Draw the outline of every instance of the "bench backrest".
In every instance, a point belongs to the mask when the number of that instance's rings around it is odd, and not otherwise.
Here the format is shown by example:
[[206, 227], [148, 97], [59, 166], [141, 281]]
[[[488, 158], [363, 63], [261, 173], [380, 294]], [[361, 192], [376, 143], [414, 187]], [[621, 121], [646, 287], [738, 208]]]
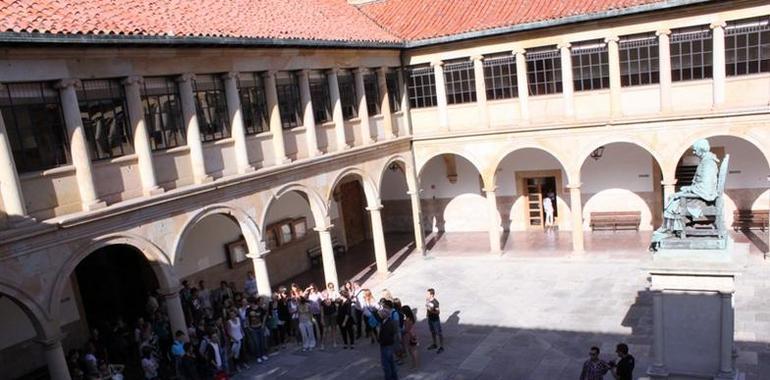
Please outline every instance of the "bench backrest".
[[715, 204], [717, 210], [715, 223], [721, 237], [725, 237], [724, 212], [724, 191], [726, 179], [728, 172], [730, 155], [726, 153], [719, 167], [717, 187], [717, 198]]

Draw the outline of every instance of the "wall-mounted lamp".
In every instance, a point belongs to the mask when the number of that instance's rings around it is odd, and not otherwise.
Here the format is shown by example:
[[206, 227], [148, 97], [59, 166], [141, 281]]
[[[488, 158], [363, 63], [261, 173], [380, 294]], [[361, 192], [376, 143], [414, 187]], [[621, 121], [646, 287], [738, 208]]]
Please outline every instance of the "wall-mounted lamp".
[[597, 148], [592, 152], [591, 151], [590, 157], [596, 160], [600, 159], [603, 155], [605, 148], [604, 146], [601, 146]]

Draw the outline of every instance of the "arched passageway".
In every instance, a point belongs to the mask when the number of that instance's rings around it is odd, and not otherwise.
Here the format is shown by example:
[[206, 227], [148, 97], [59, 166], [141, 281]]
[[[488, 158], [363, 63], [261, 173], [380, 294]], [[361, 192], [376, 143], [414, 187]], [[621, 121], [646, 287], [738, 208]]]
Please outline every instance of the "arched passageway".
[[50, 376], [49, 368], [47, 368], [44, 353], [44, 346], [40, 344], [30, 344], [30, 340], [45, 340], [46, 338], [42, 332], [39, 319], [27, 306], [15, 297], [0, 291], [0, 366], [3, 372], [3, 378], [13, 379], [26, 377], [30, 378]]
[[[383, 231], [387, 242], [388, 255], [391, 267], [396, 266], [410, 254], [415, 251], [421, 252], [422, 246], [417, 244], [418, 239], [422, 240], [423, 233], [421, 224], [419, 222], [419, 196], [411, 189], [415, 188], [414, 184], [410, 184], [407, 175], [412, 176], [411, 169], [404, 160], [399, 158], [390, 161], [383, 169], [380, 179], [379, 190], [381, 195]], [[417, 211], [418, 218], [414, 218]], [[421, 231], [415, 231], [416, 227]]]
[[[752, 251], [768, 253], [768, 229], [766, 223], [760, 223], [763, 214], [765, 219], [770, 205], [770, 192], [768, 180], [770, 176], [770, 168], [766, 157], [754, 143], [740, 137], [721, 135], [707, 137], [712, 151], [721, 162], [726, 155], [730, 155], [728, 171], [725, 183], [724, 224], [726, 228], [734, 232], [733, 237], [739, 241], [750, 242], [752, 246]], [[674, 175], [676, 179], [675, 190], [679, 190], [684, 186], [691, 185], [698, 162], [689, 146], [683, 150], [679, 158]], [[694, 143], [695, 138], [690, 144]]]
[[426, 239], [429, 248], [436, 246], [443, 251], [484, 252], [489, 248], [478, 244], [478, 237], [488, 231], [490, 210], [484, 194], [484, 183], [478, 167], [468, 159], [457, 154], [448, 153], [434, 156], [424, 164], [420, 170], [419, 177], [423, 229], [431, 233]]

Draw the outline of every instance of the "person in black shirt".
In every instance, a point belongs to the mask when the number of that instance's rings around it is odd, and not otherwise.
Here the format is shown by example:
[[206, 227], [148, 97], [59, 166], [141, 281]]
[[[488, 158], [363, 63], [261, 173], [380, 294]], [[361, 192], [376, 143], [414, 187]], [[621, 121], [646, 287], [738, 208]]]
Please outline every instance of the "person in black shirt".
[[[432, 344], [427, 348], [430, 350], [438, 348], [437, 353], [440, 353], [444, 351], [443, 342], [443, 337], [440, 319], [440, 314], [439, 303], [435, 296], [435, 290], [431, 288], [427, 290], [426, 307], [427, 317], [432, 339]], [[436, 344], [438, 339], [438, 345]]]
[[620, 359], [615, 366], [614, 363], [610, 362], [611, 365], [613, 365], [612, 371], [614, 377], [618, 380], [633, 380], [633, 371], [635, 364], [635, 360], [633, 356], [628, 353], [629, 350], [627, 345], [623, 343], [619, 343], [616, 347], [616, 353]]
[[381, 361], [386, 380], [398, 380], [397, 368], [394, 357], [398, 331], [397, 322], [392, 319], [392, 302], [388, 300], [384, 301], [382, 309], [378, 310], [378, 315], [381, 320], [381, 325], [379, 333], [379, 341], [380, 345]]

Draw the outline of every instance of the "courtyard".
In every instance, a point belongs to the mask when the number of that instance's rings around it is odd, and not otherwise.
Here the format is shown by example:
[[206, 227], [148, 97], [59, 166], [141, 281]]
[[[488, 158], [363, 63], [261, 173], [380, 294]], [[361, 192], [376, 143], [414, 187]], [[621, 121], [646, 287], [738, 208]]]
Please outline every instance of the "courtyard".
[[[541, 233], [515, 233], [508, 238], [504, 255], [492, 257], [482, 249], [476, 252], [469, 248], [485, 240], [484, 234], [459, 233], [428, 237], [435, 240], [429, 255], [391, 256], [391, 265], [400, 260], [400, 264], [387, 279], [370, 276], [363, 286], [377, 292], [387, 288], [405, 304], [417, 309], [421, 368], [412, 370], [408, 361], [400, 368], [399, 376], [409, 379], [577, 379], [590, 346], [600, 346], [603, 359], [614, 359], [614, 346], [619, 342], [626, 342], [637, 361], [634, 377], [641, 377], [650, 362], [652, 338], [651, 295], [646, 291], [647, 279], [641, 268], [650, 255], [644, 250], [646, 233], [626, 232], [587, 234], [585, 254], [571, 254], [559, 244], [569, 246], [569, 237], [555, 233], [544, 240]], [[770, 291], [769, 268], [760, 250], [753, 245], [747, 267], [738, 280], [735, 301], [737, 367], [751, 379], [767, 379], [770, 373], [770, 302], [764, 295]], [[352, 352], [337, 348], [302, 352], [291, 346], [273, 355], [267, 364], [254, 365], [236, 379], [378, 379], [382, 377], [378, 347], [362, 339]], [[425, 290], [433, 286], [441, 303], [446, 351], [440, 354], [427, 350], [430, 338], [423, 305]], [[739, 242], [747, 238], [737, 234], [733, 237]], [[519, 247], [515, 252], [508, 249], [511, 244]]]

